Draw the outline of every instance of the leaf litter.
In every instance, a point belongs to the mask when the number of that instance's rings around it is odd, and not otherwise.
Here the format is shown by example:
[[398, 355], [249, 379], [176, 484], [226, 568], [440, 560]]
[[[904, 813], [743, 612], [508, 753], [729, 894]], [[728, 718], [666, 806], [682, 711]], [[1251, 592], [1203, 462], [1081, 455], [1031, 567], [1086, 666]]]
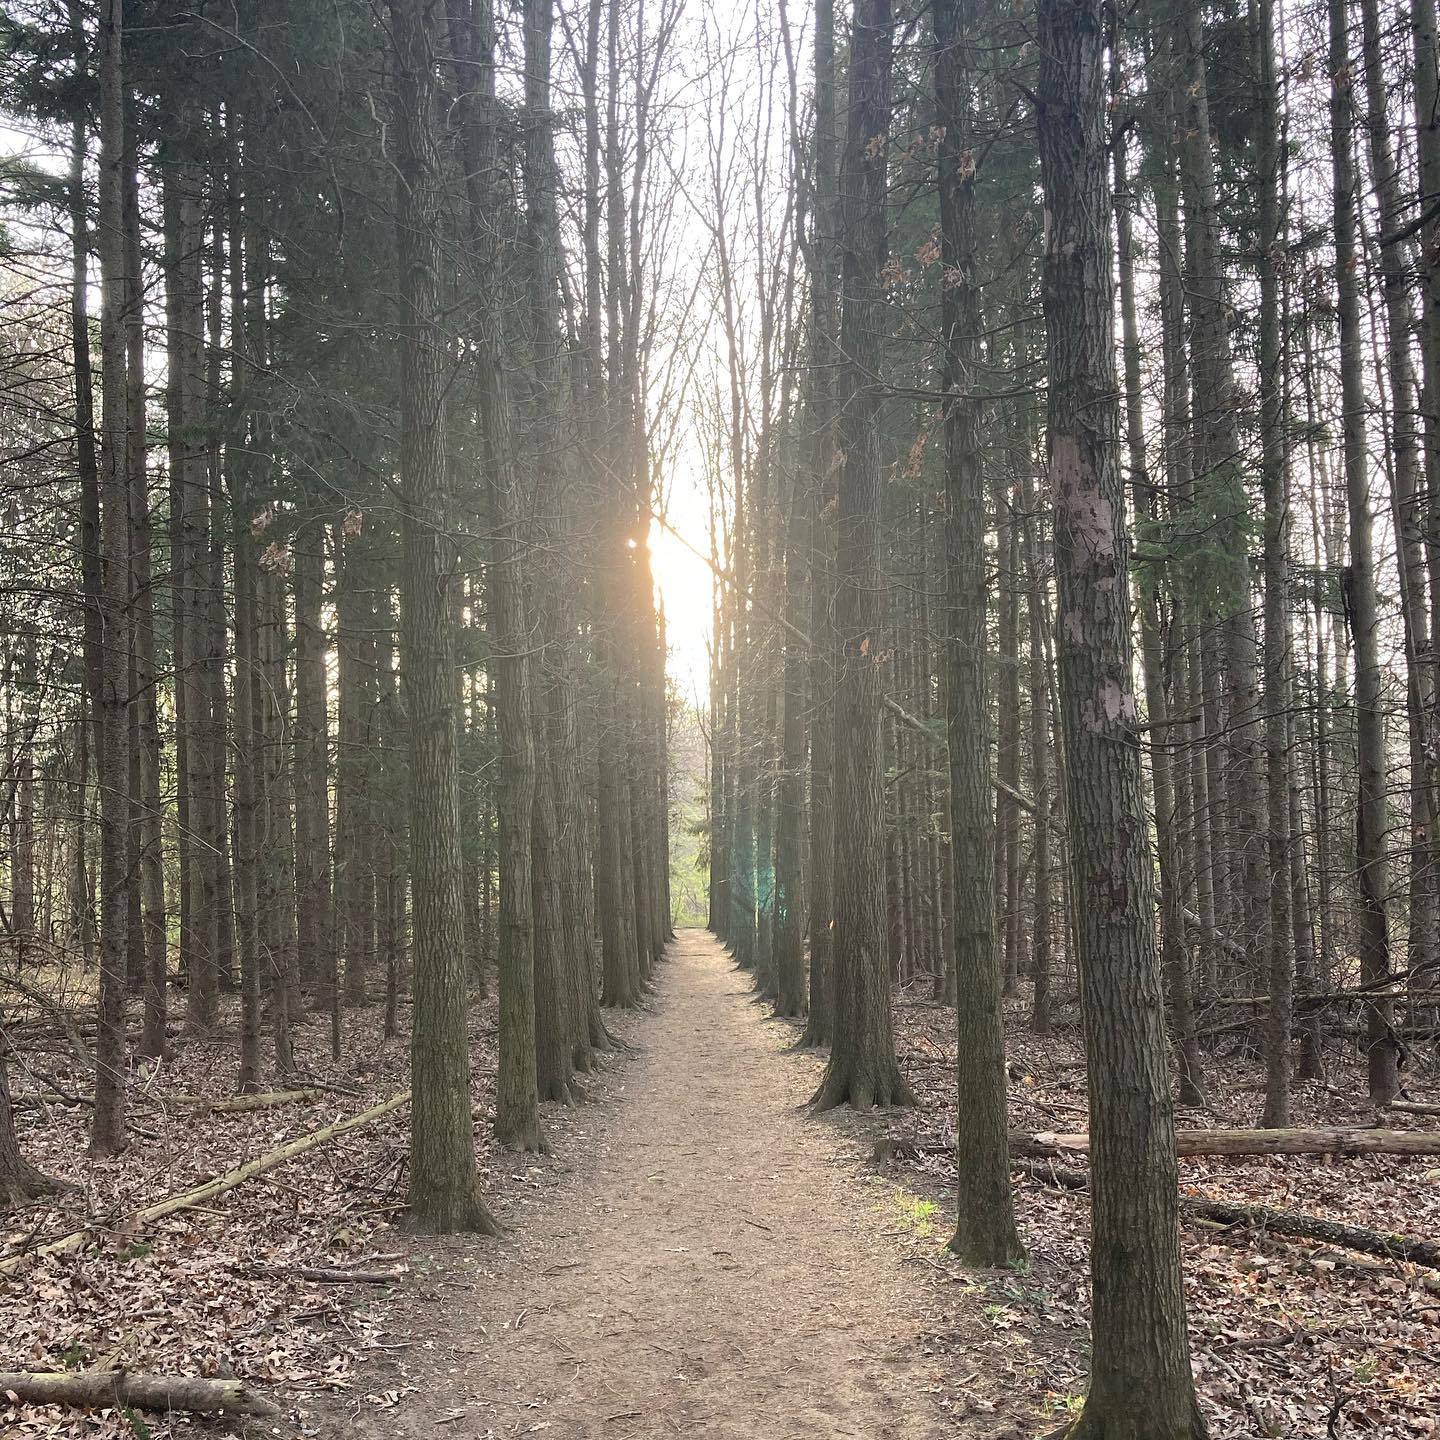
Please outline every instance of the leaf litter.
[[[1357, 1440], [1358, 1436], [1429, 1437], [1440, 1435], [1440, 1271], [1346, 1251], [1320, 1242], [1186, 1220], [1182, 1243], [1192, 1354], [1200, 1400], [1213, 1434], [1231, 1440]], [[957, 1282], [982, 1286], [993, 1334], [987, 1348], [1027, 1400], [1035, 1420], [1053, 1428], [1077, 1408], [1085, 1392], [1087, 1339], [1089, 1195], [1015, 1175], [1017, 1220], [1031, 1260], [1024, 1275], [978, 1275], [941, 1258]], [[1344, 1159], [1310, 1156], [1180, 1158], [1181, 1193], [1295, 1211], [1391, 1233], [1440, 1236], [1440, 1173], [1433, 1158], [1380, 1155]], [[1029, 1034], [1021, 1007], [1007, 1003], [1010, 1126], [1034, 1132], [1085, 1129], [1085, 1070], [1076, 1029], [1041, 1038]], [[906, 995], [896, 1007], [896, 1045], [920, 1105], [887, 1118], [886, 1137], [933, 1145], [953, 1139], [956, 1123], [953, 1012]], [[1362, 1060], [1339, 1041], [1325, 1052], [1332, 1084], [1295, 1086], [1292, 1125], [1321, 1128], [1372, 1123]], [[1258, 1123], [1260, 1066], [1253, 1059], [1208, 1057], [1212, 1108], [1177, 1115], [1179, 1125], [1248, 1127]], [[936, 1195], [943, 1216], [953, 1216], [953, 1160], [943, 1150], [903, 1151], [890, 1170], [919, 1192]], [[1440, 1100], [1432, 1084], [1429, 1092], [1411, 1075], [1412, 1099]], [[1067, 1156], [1066, 1169], [1086, 1168], [1088, 1159]]]
[[[365, 1110], [408, 1084], [408, 1036], [383, 1039], [379, 1007], [346, 1010], [344, 1059], [330, 1060], [328, 1027], [318, 1018], [294, 1029], [295, 1072], [284, 1085], [329, 1087], [300, 1103], [253, 1111], [206, 1113], [179, 1100], [187, 1095], [218, 1099], [233, 1092], [235, 1042], [187, 1036], [174, 1043], [174, 1058], [131, 1081], [131, 1144], [117, 1159], [87, 1158], [89, 1109], [57, 1102], [56, 1087], [84, 1096], [91, 1082], [88, 1071], [67, 1057], [63, 1039], [47, 1055], [31, 1046], [10, 1060], [22, 1150], [43, 1172], [76, 1188], [0, 1214], [0, 1262], [87, 1225], [96, 1230], [80, 1251], [43, 1258], [0, 1280], [0, 1370], [60, 1370], [101, 1367], [251, 1381], [284, 1410], [281, 1420], [146, 1414], [0, 1403], [0, 1433], [8, 1437], [137, 1437], [306, 1436], [308, 1403], [321, 1395], [356, 1391], [360, 1403], [389, 1407], [404, 1398], [369, 1393], [356, 1375], [360, 1361], [386, 1348], [385, 1322], [396, 1286], [303, 1279], [294, 1269], [395, 1270], [410, 1284], [404, 1239], [394, 1227], [405, 1197], [409, 1110], [403, 1107], [360, 1130], [326, 1142], [210, 1200], [145, 1225], [130, 1218], [148, 1204], [185, 1191], [312, 1130]], [[493, 998], [470, 1007], [475, 1139], [484, 1184], [513, 1165], [491, 1153], [496, 1008]]]

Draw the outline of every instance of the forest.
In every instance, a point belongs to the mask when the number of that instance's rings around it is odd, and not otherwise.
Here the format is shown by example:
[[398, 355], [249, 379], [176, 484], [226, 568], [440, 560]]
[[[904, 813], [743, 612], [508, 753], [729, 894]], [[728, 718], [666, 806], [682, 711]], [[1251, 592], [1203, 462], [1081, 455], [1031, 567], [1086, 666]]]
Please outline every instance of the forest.
[[0, 0], [0, 1434], [31, 1437], [838, 1436], [1179, 1440], [1440, 1435], [1440, 33], [1432, 0], [321, 0]]

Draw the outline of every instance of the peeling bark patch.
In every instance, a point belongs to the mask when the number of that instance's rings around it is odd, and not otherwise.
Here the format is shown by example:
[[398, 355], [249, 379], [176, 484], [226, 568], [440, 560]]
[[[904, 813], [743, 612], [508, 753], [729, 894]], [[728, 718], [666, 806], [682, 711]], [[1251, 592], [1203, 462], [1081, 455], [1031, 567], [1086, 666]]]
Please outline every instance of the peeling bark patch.
[[1112, 724], [1118, 721], [1135, 722], [1138, 718], [1136, 698], [1132, 690], [1127, 686], [1123, 686], [1113, 679], [1108, 679], [1102, 684], [1100, 694], [1101, 703], [1106, 717]]
[[1111, 503], [1101, 491], [1094, 469], [1085, 459], [1077, 436], [1072, 433], [1060, 433], [1054, 437], [1051, 447], [1051, 479], [1066, 511], [1071, 539], [1094, 561], [1113, 561], [1115, 557], [1115, 517]]
[[1094, 698], [1086, 700], [1082, 708], [1082, 718], [1086, 729], [1093, 733], [1102, 733], [1121, 723], [1128, 725], [1138, 722], [1138, 706], [1133, 690], [1112, 678], [1106, 678]]

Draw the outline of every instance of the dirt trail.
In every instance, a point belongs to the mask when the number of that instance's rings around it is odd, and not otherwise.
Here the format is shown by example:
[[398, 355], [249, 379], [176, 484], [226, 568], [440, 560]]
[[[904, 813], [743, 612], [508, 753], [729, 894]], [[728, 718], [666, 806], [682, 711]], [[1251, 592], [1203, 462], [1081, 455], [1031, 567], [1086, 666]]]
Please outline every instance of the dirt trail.
[[473, 1285], [412, 1317], [426, 1340], [399, 1363], [405, 1379], [421, 1387], [389, 1412], [357, 1416], [357, 1428], [393, 1436], [438, 1433], [496, 1438], [542, 1432], [550, 1440], [681, 1435], [793, 1440], [803, 1437], [929, 1437], [944, 1434], [936, 1401], [938, 1363], [922, 1355], [926, 1288], [905, 1265], [868, 1191], [855, 1185], [856, 1146], [799, 1110], [819, 1076], [816, 1061], [784, 1053], [793, 1032], [763, 1019], [742, 976], [712, 936], [682, 931], [658, 973], [657, 1011], [636, 1027], [640, 1055], [626, 1066], [618, 1099], [603, 1103], [577, 1167], [479, 1257]]

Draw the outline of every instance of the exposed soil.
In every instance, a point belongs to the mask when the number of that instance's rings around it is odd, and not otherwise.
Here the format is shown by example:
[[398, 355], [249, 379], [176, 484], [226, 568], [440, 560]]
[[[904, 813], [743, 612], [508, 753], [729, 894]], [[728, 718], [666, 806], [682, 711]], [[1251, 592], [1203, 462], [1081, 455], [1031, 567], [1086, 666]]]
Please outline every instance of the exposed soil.
[[[863, 1146], [845, 1127], [810, 1120], [802, 1109], [820, 1073], [816, 1057], [792, 1053], [793, 1029], [763, 1019], [747, 983], [713, 936], [682, 930], [658, 976], [655, 1010], [631, 1032], [640, 1053], [610, 1081], [575, 1167], [498, 1242], [431, 1242], [429, 1284], [409, 1285], [386, 1329], [406, 1346], [362, 1376], [366, 1390], [327, 1417], [326, 1430], [376, 1436], [510, 1436], [547, 1432], [552, 1440], [602, 1436], [853, 1437], [927, 1437], [958, 1434], [954, 1362], [936, 1336], [938, 1284], [966, 1308], [947, 1266], [907, 1258], [907, 1225], [897, 1221], [892, 1189], [866, 1172]], [[935, 1257], [933, 1233], [918, 1248]]]

